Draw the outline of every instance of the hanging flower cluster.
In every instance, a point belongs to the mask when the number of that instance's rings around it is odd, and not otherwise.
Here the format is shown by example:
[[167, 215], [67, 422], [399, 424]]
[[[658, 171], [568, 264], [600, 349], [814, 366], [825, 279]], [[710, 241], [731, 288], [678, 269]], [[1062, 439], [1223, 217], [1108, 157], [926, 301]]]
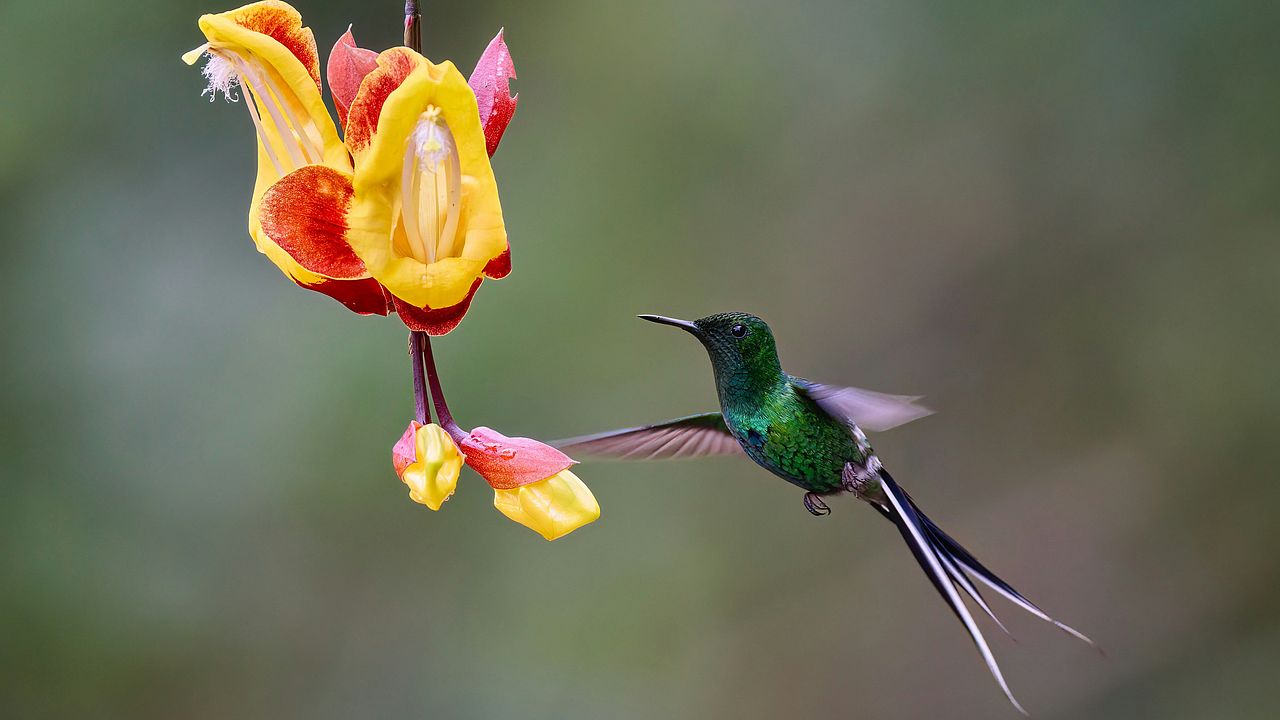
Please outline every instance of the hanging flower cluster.
[[[509, 243], [490, 159], [518, 105], [508, 88], [515, 71], [501, 31], [489, 44], [468, 81], [449, 60], [436, 65], [412, 48], [397, 47], [379, 53], [358, 47], [350, 30], [337, 40], [329, 56], [326, 75], [339, 122], [336, 126], [322, 99], [319, 55], [314, 37], [295, 8], [277, 0], [263, 0], [225, 13], [202, 15], [198, 25], [208, 41], [182, 57], [190, 65], [205, 57], [206, 94], [244, 101], [257, 136], [257, 177], [249, 207], [248, 230], [257, 247], [294, 283], [332, 297], [359, 314], [398, 315], [410, 330], [419, 415], [393, 449], [393, 465], [415, 501], [437, 510], [453, 492], [464, 461], [494, 487], [496, 509], [552, 540], [598, 518], [600, 506], [569, 468], [574, 461], [550, 446], [525, 438], [510, 438], [484, 427], [465, 432], [453, 422], [439, 389], [428, 338], [448, 333], [460, 323], [483, 280], [504, 278], [511, 270]], [[432, 400], [442, 423], [428, 422], [423, 372], [432, 380]]]

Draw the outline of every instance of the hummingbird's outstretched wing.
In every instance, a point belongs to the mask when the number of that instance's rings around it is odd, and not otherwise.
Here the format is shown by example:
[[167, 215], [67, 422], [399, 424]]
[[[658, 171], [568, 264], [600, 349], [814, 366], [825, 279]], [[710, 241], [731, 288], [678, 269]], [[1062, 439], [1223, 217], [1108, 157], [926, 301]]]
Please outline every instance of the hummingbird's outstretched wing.
[[624, 429], [554, 441], [551, 445], [572, 454], [630, 460], [681, 459], [715, 455], [739, 454], [743, 452], [737, 440], [730, 433], [720, 412], [714, 412], [683, 417], [651, 425]]
[[922, 396], [893, 395], [854, 387], [837, 386], [818, 383], [790, 375], [791, 384], [796, 390], [812, 399], [828, 414], [847, 423], [856, 425], [865, 430], [884, 431], [932, 414], [934, 411], [916, 403]]

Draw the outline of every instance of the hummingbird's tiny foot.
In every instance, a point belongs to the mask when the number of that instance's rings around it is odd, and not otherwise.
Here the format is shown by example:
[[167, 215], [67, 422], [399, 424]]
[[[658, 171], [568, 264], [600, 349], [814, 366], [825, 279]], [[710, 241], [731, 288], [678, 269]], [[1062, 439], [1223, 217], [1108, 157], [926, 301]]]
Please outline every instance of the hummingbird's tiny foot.
[[831, 514], [831, 510], [825, 503], [817, 493], [810, 492], [805, 494], [804, 499], [805, 508], [814, 516], [823, 516]]

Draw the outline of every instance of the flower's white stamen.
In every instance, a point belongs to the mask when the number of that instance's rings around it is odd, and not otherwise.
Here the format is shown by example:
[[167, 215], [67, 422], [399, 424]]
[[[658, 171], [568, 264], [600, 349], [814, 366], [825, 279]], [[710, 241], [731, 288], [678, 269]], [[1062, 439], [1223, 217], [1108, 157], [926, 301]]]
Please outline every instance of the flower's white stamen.
[[421, 262], [428, 262], [419, 224], [419, 214], [417, 184], [418, 175], [416, 161], [416, 149], [411, 141], [407, 146], [403, 162], [402, 183], [401, 187], [402, 221], [411, 254]]
[[293, 104], [289, 98], [297, 99], [291, 92], [287, 95], [282, 93], [274, 78], [272, 71], [263, 67], [261, 77], [279, 105], [284, 111], [295, 139], [306, 158], [308, 163], [319, 163], [322, 159], [322, 154], [319, 148], [315, 144], [312, 135], [308, 132], [309, 126], [315, 125], [309, 119], [305, 124], [299, 121], [293, 110]]
[[439, 218], [438, 185], [440, 181], [439, 175], [423, 167], [420, 155], [417, 164], [419, 169], [415, 174], [413, 192], [419, 203], [418, 214], [419, 229], [426, 249], [426, 262], [431, 263], [436, 262], [440, 231]]
[[278, 175], [282, 176], [286, 174], [283, 169], [265, 133], [257, 108], [257, 102], [250, 90], [242, 86], [246, 95], [246, 106], [253, 122], [260, 142]]
[[[441, 232], [438, 254], [444, 257], [452, 257], [455, 251], [454, 247], [457, 235], [461, 201], [461, 172], [459, 155], [455, 148], [449, 155], [447, 160], [449, 164], [448, 173], [449, 182], [445, 183], [447, 190], [446, 200], [447, 208], [444, 226]], [[449, 141], [451, 146], [454, 142], [450, 135]]]
[[[287, 88], [282, 88], [272, 70], [253, 57], [230, 47], [217, 47], [207, 44], [202, 47], [208, 60], [202, 71], [208, 81], [208, 85], [202, 94], [209, 94], [211, 101], [221, 92], [229, 103], [238, 101], [233, 88], [238, 84], [246, 96], [246, 103], [260, 141], [278, 173], [284, 175], [304, 165], [323, 162], [323, 153], [319, 130], [308, 115], [301, 121], [294, 108], [299, 99]], [[266, 108], [274, 133], [267, 133], [260, 108]], [[290, 161], [286, 168], [280, 161], [283, 153]]]
[[287, 142], [286, 133], [292, 136], [294, 132], [281, 115], [277, 98], [271, 94], [264, 81], [247, 61], [237, 53], [231, 51], [229, 54], [233, 59], [240, 74], [242, 86], [248, 87], [269, 113], [279, 141], [288, 155], [291, 163], [290, 167], [286, 169], [287, 173], [307, 164], [299, 142], [294, 138], [294, 142]]
[[211, 103], [215, 100], [218, 94], [222, 93], [226, 102], [236, 102], [240, 99], [234, 94], [235, 86], [239, 84], [239, 75], [234, 65], [225, 57], [210, 48], [208, 42], [203, 47], [205, 56], [207, 60], [201, 71], [207, 82], [207, 87], [202, 91], [201, 96], [208, 95]]
[[412, 255], [421, 262], [431, 263], [440, 258], [453, 257], [460, 213], [462, 176], [457, 146], [439, 107], [430, 106], [421, 116], [407, 143], [402, 181], [402, 199], [404, 224]]
[[207, 61], [201, 72], [208, 79], [208, 87], [201, 93], [210, 95], [210, 101], [214, 100], [218, 93], [222, 93], [227, 102], [236, 102], [240, 99], [234, 95], [234, 86], [239, 85], [245, 96], [245, 104], [253, 122], [257, 136], [269, 159], [278, 174], [286, 174], [266, 132], [259, 114], [253, 92], [242, 76], [241, 60], [235, 52], [227, 49], [215, 49], [207, 42], [202, 48]]

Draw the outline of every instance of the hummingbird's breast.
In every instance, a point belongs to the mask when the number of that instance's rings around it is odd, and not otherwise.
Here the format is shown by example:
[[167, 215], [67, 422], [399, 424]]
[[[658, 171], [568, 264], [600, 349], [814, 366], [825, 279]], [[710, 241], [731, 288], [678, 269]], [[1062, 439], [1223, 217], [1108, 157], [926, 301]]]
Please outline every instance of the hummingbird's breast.
[[775, 392], [753, 404], [734, 403], [723, 408], [726, 424], [752, 460], [787, 481], [808, 491], [821, 493], [834, 492], [843, 488], [841, 475], [846, 462], [862, 463], [865, 458], [849, 429], [829, 416], [808, 399], [786, 388], [784, 392]]

